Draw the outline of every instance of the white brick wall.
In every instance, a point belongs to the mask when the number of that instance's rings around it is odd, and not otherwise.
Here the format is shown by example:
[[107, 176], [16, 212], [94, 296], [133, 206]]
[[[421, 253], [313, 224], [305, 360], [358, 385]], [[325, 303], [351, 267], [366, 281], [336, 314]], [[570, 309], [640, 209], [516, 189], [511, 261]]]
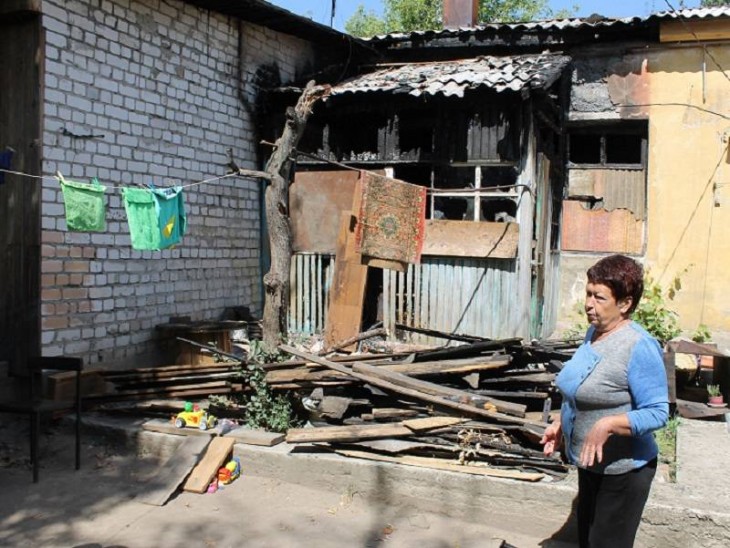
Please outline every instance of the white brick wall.
[[[43, 20], [46, 36], [43, 172], [52, 175], [59, 169], [64, 175], [85, 181], [97, 176], [108, 187], [144, 183], [183, 185], [225, 174], [229, 146], [241, 167], [256, 168], [254, 127], [238, 96], [238, 21], [173, 0], [43, 0]], [[260, 181], [232, 178], [185, 189], [189, 229], [180, 246], [156, 252], [132, 250], [119, 187], [107, 189], [107, 230], [103, 233], [73, 233], [66, 230], [60, 186], [52, 180], [44, 180], [42, 212], [42, 341], [44, 353], [84, 355], [89, 363], [119, 365], [144, 362], [158, 350], [154, 327], [177, 315], [190, 315], [194, 320], [217, 319], [226, 306], [247, 305], [260, 315]], [[260, 65], [277, 66], [282, 83], [288, 83], [309, 64], [314, 52], [307, 42], [250, 24], [244, 24], [243, 94], [253, 105], [258, 91], [252, 82]], [[104, 135], [91, 140], [64, 135], [64, 129], [78, 135]]]

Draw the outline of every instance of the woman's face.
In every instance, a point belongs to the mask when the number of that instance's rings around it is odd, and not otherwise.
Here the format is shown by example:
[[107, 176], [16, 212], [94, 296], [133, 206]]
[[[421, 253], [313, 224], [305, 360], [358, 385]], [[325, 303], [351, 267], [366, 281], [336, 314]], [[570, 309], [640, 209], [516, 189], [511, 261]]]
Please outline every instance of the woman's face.
[[628, 318], [628, 311], [631, 305], [631, 298], [628, 297], [619, 301], [616, 300], [610, 287], [599, 283], [594, 283], [588, 282], [586, 286], [585, 311], [589, 323], [594, 326], [599, 333], [609, 331], [614, 328], [622, 321]]

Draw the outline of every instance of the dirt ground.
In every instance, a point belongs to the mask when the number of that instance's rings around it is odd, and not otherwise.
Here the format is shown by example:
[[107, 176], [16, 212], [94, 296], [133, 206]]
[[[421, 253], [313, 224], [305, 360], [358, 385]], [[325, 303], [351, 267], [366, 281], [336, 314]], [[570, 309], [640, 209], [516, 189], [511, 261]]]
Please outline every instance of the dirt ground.
[[411, 510], [406, 507], [373, 505], [356, 492], [331, 493], [267, 478], [247, 476], [244, 463], [242, 477], [214, 494], [179, 493], [161, 507], [148, 505], [134, 500], [146, 488], [142, 480], [156, 469], [158, 462], [137, 457], [134, 451], [119, 446], [115, 440], [86, 435], [82, 437], [82, 469], [73, 470], [73, 434], [65, 424], [46, 429], [41, 441], [40, 482], [33, 485], [28, 460], [27, 418], [2, 415], [0, 426], [0, 546], [13, 546], [97, 548], [176, 547], [376, 547], [453, 548], [501, 546], [566, 548], [574, 545], [534, 537], [524, 532], [504, 531], [493, 525], [477, 524]]

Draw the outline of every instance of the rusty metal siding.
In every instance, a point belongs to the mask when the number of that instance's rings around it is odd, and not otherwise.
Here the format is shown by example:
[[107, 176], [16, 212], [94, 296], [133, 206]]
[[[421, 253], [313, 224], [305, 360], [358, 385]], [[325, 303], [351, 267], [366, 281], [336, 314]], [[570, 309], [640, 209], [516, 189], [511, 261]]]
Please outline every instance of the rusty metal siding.
[[334, 269], [334, 256], [326, 254], [297, 253], [292, 258], [290, 277], [289, 333], [311, 334], [323, 332], [329, 303], [329, 289], [332, 284]]
[[[516, 261], [439, 258], [423, 258], [421, 265], [410, 265], [405, 273], [383, 270], [383, 322], [389, 333], [395, 333], [395, 323], [421, 328], [493, 338], [513, 336], [516, 331], [517, 312], [513, 297], [517, 291]], [[416, 334], [408, 334], [410, 342], [425, 344], [444, 344], [445, 340]]]

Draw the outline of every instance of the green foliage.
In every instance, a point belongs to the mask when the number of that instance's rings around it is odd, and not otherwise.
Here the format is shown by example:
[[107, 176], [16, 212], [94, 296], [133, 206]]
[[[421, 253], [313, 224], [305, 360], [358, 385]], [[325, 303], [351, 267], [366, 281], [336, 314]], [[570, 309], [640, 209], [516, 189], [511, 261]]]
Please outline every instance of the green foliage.
[[717, 397], [721, 395], [720, 386], [716, 384], [708, 384], [706, 388], [709, 397]]
[[682, 333], [677, 321], [677, 314], [668, 307], [668, 302], [673, 301], [677, 291], [681, 289], [681, 282], [679, 277], [675, 278], [666, 291], [647, 273], [644, 280], [644, 293], [637, 308], [632, 315], [632, 319], [641, 325], [654, 337], [663, 344]]
[[345, 24], [345, 28], [346, 32], [354, 36], [363, 37], [370, 37], [378, 35], [387, 34], [385, 21], [377, 16], [373, 10], [367, 11], [363, 5], [359, 5], [356, 11]]
[[[363, 5], [358, 6], [357, 10], [345, 24], [345, 30], [354, 36], [369, 37], [380, 34], [421, 30], [438, 30], [442, 28], [443, 0], [383, 0], [384, 6], [383, 16], [379, 17], [373, 10], [367, 11]], [[568, 17], [577, 10], [576, 5], [572, 10], [551, 11], [546, 0], [480, 0], [479, 19], [480, 23], [527, 21], [543, 18]]]
[[730, 0], [701, 0], [700, 7], [715, 7], [730, 6]]
[[691, 337], [691, 340], [697, 343], [706, 343], [712, 339], [712, 335], [708, 327], [704, 324], [700, 324]]
[[244, 404], [246, 414], [245, 419], [246, 425], [252, 428], [262, 428], [276, 432], [284, 432], [293, 425], [291, 403], [285, 395], [281, 394], [274, 396], [265, 378], [265, 371], [258, 365], [254, 363], [249, 363], [246, 368], [246, 378], [251, 390]]
[[274, 395], [265, 379], [266, 375], [260, 364], [281, 361], [283, 356], [277, 349], [270, 349], [262, 341], [252, 340], [250, 344], [249, 361], [247, 366], [241, 372], [250, 389], [244, 396], [243, 406], [246, 412], [245, 419], [246, 425], [252, 428], [261, 428], [276, 432], [284, 432], [295, 424], [291, 402], [284, 394]]
[[680, 421], [679, 417], [675, 415], [669, 419], [665, 427], [653, 433], [659, 449], [659, 461], [664, 464], [668, 465], [669, 477], [669, 481], [676, 482], [676, 445], [677, 429]]

